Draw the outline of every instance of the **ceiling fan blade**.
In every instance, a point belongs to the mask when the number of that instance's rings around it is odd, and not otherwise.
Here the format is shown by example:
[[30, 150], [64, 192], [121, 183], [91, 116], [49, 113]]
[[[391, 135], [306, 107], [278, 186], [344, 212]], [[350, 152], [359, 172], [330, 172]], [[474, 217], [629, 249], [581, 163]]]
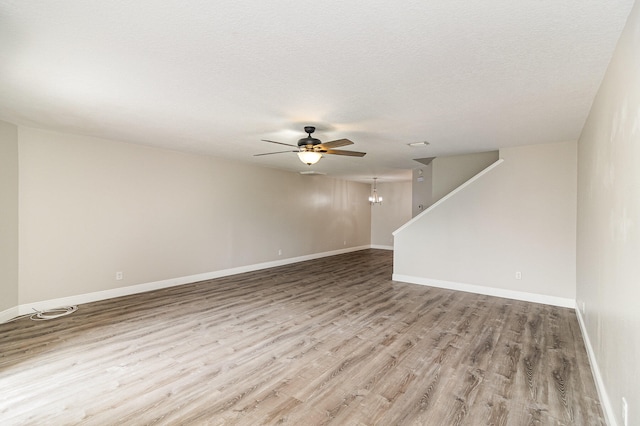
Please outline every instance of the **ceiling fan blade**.
[[328, 151], [322, 153], [340, 155], [358, 157], [362, 157], [366, 155], [366, 153], [362, 152], [351, 151], [345, 150], [326, 150]]
[[261, 141], [277, 144], [288, 146], [296, 147], [297, 148], [299, 146], [286, 143], [279, 142], [275, 141], [262, 139]]
[[335, 148], [348, 145], [354, 144], [354, 142], [353, 142], [348, 139], [340, 139], [332, 141], [331, 141], [319, 144], [320, 149], [326, 149]]
[[282, 153], [286, 153], [291, 152], [297, 153], [300, 151], [296, 150], [297, 151], [286, 150], [288, 151], [270, 152], [271, 153], [254, 154], [254, 156], [260, 156], [276, 154]]

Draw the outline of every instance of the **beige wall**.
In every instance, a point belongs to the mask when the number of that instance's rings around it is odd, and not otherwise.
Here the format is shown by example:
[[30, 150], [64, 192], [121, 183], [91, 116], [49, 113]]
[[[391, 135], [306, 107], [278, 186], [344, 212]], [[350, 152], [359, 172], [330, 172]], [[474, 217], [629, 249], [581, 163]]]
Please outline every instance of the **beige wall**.
[[432, 204], [432, 192], [433, 188], [432, 175], [432, 163], [422, 166], [417, 169], [412, 169], [412, 218], [423, 212], [426, 208]]
[[436, 202], [478, 173], [499, 159], [498, 151], [487, 152], [441, 157], [436, 157], [432, 162], [432, 197], [430, 205]]
[[412, 182], [393, 182], [391, 183], [377, 183], [378, 192], [383, 198], [383, 203], [380, 205], [375, 205], [371, 207], [371, 244], [380, 248], [389, 248], [393, 247], [393, 237], [392, 233], [398, 228], [411, 219]]
[[429, 164], [413, 170], [412, 177], [412, 217], [416, 216], [487, 167], [499, 159], [498, 151], [491, 151], [478, 153], [439, 157], [434, 158]]
[[[157, 281], [370, 244], [371, 224], [370, 220], [369, 185], [316, 176], [306, 176], [207, 157], [118, 142], [19, 127], [20, 181], [20, 304], [112, 289], [137, 284]], [[125, 273], [122, 281], [114, 280], [117, 270]]]
[[17, 126], [0, 121], [0, 312], [17, 306], [18, 302], [18, 179], [18, 141]]
[[[411, 281], [436, 280], [555, 297], [573, 301], [575, 295], [576, 142], [526, 146], [501, 150], [500, 155], [504, 162], [477, 180], [416, 218], [412, 223], [395, 234], [394, 275], [417, 278]], [[520, 281], [514, 278], [518, 270], [522, 275]]]
[[595, 100], [579, 141], [577, 264], [577, 296], [579, 309], [584, 302], [584, 321], [602, 383], [608, 397], [604, 404], [610, 415], [617, 419], [618, 424], [623, 425], [621, 402], [623, 396], [628, 400], [630, 413], [629, 425], [640, 425], [640, 388], [638, 384], [640, 351], [640, 3], [636, 2]]

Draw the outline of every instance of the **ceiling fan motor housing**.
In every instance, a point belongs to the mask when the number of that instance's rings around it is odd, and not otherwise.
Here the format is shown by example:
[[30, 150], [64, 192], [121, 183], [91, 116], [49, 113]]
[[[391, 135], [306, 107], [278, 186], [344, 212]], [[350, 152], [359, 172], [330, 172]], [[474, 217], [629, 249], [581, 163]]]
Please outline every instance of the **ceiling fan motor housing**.
[[299, 139], [298, 143], [297, 144], [299, 148], [305, 147], [309, 145], [313, 146], [321, 144], [320, 140], [312, 137], [311, 134], [315, 132], [315, 127], [313, 126], [306, 126], [305, 125], [304, 130], [308, 135], [307, 137]]
[[313, 146], [321, 144], [320, 140], [309, 136], [301, 139], [298, 142], [298, 147], [304, 147], [308, 145], [312, 145]]

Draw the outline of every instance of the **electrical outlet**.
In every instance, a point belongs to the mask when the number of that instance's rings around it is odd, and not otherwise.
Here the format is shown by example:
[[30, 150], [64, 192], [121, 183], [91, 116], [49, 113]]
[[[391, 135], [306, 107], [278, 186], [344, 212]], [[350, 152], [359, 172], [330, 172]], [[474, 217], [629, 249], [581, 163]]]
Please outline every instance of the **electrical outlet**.
[[581, 307], [581, 312], [583, 316], [585, 316], [586, 310], [586, 303], [583, 301], [582, 300], [580, 305]]
[[278, 251], [278, 255], [281, 256], [282, 254], [282, 249], [279, 249]]
[[520, 280], [522, 279], [522, 275], [520, 271], [517, 271], [515, 274], [515, 279]]
[[629, 425], [628, 420], [628, 405], [626, 400], [627, 399], [623, 397], [622, 400], [622, 416], [623, 426], [627, 426]]
[[116, 280], [123, 280], [123, 272], [116, 272], [115, 277]]
[[345, 246], [347, 245], [347, 241], [345, 239], [343, 242], [344, 247]]

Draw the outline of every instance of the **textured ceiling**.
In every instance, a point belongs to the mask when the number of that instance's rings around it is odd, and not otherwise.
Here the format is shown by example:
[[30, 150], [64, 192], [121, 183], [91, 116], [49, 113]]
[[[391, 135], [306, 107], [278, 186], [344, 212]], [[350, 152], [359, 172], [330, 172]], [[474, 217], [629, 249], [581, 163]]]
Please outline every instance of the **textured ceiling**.
[[[492, 150], [507, 146], [576, 140], [634, 0], [503, 0], [469, 1], [455, 0], [279, 1], [77, 0], [0, 1], [0, 119], [20, 124], [237, 159], [260, 165], [294, 171], [310, 170], [292, 153], [255, 157], [251, 154], [281, 150], [279, 146], [260, 142], [262, 138], [296, 144], [306, 124], [316, 124], [320, 140], [348, 138], [356, 143], [347, 149], [368, 152], [365, 158], [326, 156], [312, 170], [355, 180], [368, 180], [376, 174], [386, 181], [408, 178], [407, 170], [421, 165], [411, 159]], [[408, 142], [430, 141], [427, 147], [410, 148]]]

